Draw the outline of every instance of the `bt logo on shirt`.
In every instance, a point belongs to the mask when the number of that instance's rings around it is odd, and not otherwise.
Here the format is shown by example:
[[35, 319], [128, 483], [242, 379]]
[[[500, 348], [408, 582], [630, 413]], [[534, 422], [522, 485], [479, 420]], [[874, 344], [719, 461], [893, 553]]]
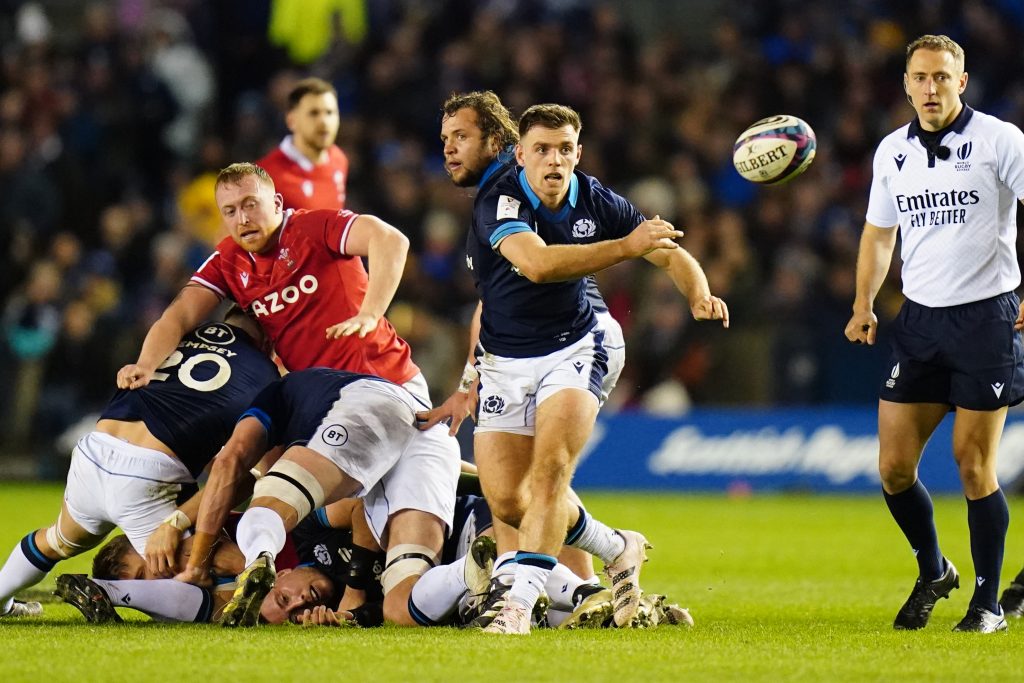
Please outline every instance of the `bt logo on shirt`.
[[318, 282], [315, 276], [307, 274], [300, 278], [297, 285], [289, 285], [278, 291], [270, 292], [252, 302], [251, 307], [252, 313], [258, 318], [266, 316], [282, 311], [288, 306], [298, 301], [302, 295], [307, 295], [316, 292], [318, 288]]

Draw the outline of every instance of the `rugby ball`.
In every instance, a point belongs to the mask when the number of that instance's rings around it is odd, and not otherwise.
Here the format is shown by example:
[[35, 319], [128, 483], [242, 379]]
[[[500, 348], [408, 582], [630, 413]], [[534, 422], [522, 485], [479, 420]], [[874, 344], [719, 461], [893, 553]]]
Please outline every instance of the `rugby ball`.
[[733, 163], [738, 173], [747, 180], [758, 184], [775, 185], [784, 183], [805, 171], [814, 159], [816, 151], [816, 136], [810, 126], [800, 118], [788, 115], [777, 115], [757, 121], [741, 133], [734, 144]]

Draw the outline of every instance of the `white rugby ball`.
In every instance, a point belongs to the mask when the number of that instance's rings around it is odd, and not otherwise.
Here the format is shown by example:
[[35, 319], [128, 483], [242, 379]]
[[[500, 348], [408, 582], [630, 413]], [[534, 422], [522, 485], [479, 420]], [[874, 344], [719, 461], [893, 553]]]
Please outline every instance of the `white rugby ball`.
[[768, 185], [782, 184], [802, 173], [813, 161], [816, 151], [816, 136], [810, 126], [800, 118], [788, 115], [777, 115], [757, 121], [742, 132], [734, 144], [733, 157], [734, 166], [739, 174], [748, 181]]

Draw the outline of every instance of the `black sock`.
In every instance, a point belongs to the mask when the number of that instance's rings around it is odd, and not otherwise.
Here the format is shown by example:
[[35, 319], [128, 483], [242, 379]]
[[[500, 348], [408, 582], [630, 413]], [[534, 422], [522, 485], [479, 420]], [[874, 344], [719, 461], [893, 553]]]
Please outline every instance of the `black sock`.
[[971, 600], [971, 606], [979, 606], [995, 613], [999, 613], [998, 600], [998, 588], [1003, 559], [1005, 539], [1009, 522], [1009, 511], [1003, 491], [999, 489], [982, 499], [967, 501], [971, 551], [976, 577], [975, 590]]
[[605, 589], [605, 587], [599, 584], [594, 584], [584, 583], [577, 587], [572, 596], [572, 603], [574, 607], [578, 607], [581, 602], [591, 595], [601, 591]]
[[928, 582], [939, 578], [944, 570], [944, 561], [939, 546], [933, 516], [933, 505], [927, 490], [918, 479], [908, 490], [895, 494], [889, 494], [883, 490], [884, 497], [891, 514], [914, 550], [919, 567], [919, 574], [922, 581]]

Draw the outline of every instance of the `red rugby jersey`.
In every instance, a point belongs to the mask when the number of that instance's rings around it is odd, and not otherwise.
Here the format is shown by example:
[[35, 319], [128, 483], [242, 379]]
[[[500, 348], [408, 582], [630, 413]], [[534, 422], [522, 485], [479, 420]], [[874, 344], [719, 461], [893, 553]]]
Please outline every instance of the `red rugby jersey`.
[[292, 137], [288, 136], [273, 150], [255, 163], [267, 171], [273, 180], [277, 191], [282, 194], [285, 208], [304, 209], [344, 209], [349, 165], [347, 157], [337, 145], [332, 145], [328, 150], [328, 161], [318, 164], [311, 163], [294, 145]]
[[361, 259], [345, 252], [348, 232], [358, 215], [346, 210], [287, 210], [278, 234], [277, 244], [264, 254], [249, 254], [229, 237], [219, 243], [216, 250], [193, 275], [192, 280], [237, 303], [257, 320], [273, 342], [277, 353], [288, 371], [319, 366], [375, 375], [399, 384], [405, 383], [420, 372], [412, 361], [410, 348], [386, 319], [382, 319], [375, 330], [362, 339], [355, 335], [334, 340], [326, 339], [326, 329], [357, 314], [366, 292], [368, 277]]

